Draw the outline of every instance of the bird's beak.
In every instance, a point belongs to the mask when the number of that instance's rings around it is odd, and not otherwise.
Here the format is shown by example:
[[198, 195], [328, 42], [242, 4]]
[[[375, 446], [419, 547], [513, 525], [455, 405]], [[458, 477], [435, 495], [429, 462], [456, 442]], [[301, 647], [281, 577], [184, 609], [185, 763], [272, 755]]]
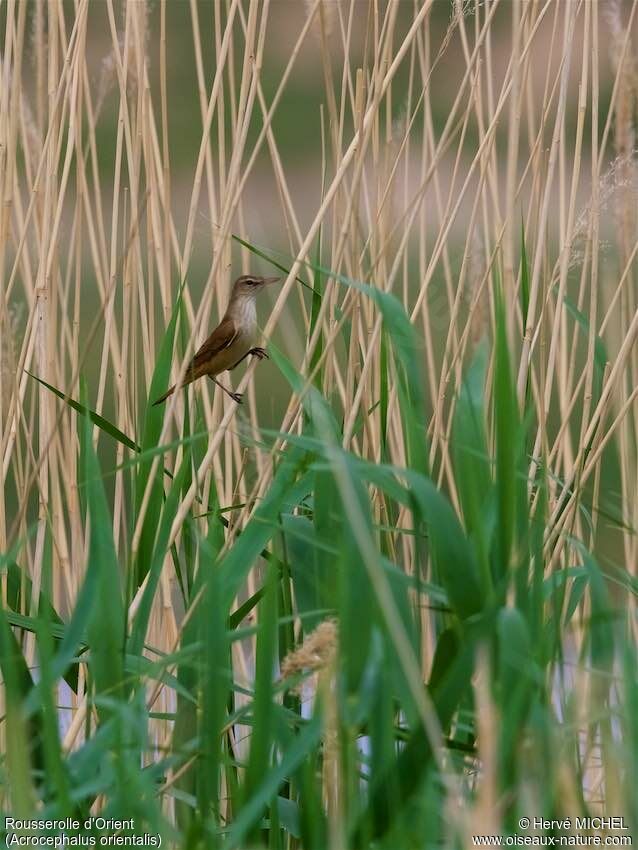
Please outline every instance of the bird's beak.
[[282, 278], [277, 276], [278, 277], [270, 277], [264, 278], [264, 284], [269, 284], [276, 283], [282, 280]]

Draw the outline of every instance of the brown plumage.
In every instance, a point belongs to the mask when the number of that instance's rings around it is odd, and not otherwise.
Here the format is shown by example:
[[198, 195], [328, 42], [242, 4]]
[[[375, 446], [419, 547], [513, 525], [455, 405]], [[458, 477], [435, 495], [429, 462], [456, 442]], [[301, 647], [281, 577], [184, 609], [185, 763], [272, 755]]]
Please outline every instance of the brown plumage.
[[[195, 354], [179, 387], [184, 387], [201, 377], [208, 376], [236, 402], [241, 403], [242, 395], [229, 390], [217, 381], [216, 376], [224, 371], [233, 369], [246, 357], [251, 354], [261, 359], [267, 356], [265, 349], [253, 346], [257, 333], [256, 308], [255, 302], [257, 294], [268, 284], [278, 281], [280, 278], [267, 278], [248, 275], [239, 278], [235, 281], [227, 310], [220, 323]], [[154, 406], [160, 404], [174, 392], [178, 385], [173, 385], [166, 393], [153, 402]]]

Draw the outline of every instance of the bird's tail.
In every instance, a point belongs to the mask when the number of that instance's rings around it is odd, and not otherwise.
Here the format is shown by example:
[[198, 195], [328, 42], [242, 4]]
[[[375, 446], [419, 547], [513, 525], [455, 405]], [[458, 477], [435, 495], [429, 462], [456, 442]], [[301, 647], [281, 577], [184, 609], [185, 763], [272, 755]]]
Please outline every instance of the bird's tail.
[[171, 386], [165, 393], [153, 402], [152, 406], [156, 406], [162, 403], [171, 395], [172, 395], [176, 388], [176, 385]]

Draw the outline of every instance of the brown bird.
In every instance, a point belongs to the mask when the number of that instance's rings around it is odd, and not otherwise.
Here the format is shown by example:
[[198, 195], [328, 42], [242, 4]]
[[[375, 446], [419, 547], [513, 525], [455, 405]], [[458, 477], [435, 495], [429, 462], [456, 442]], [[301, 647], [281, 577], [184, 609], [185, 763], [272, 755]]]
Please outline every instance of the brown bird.
[[[219, 324], [195, 354], [179, 387], [184, 387], [201, 377], [207, 376], [234, 400], [238, 403], [242, 403], [242, 394], [233, 392], [219, 383], [216, 376], [226, 370], [232, 370], [250, 354], [262, 359], [268, 356], [264, 348], [253, 347], [257, 333], [256, 296], [268, 284], [280, 281], [278, 277], [267, 278], [250, 275], [238, 277], [234, 284], [226, 313]], [[159, 405], [174, 392], [178, 385], [173, 385], [168, 391], [152, 404]]]

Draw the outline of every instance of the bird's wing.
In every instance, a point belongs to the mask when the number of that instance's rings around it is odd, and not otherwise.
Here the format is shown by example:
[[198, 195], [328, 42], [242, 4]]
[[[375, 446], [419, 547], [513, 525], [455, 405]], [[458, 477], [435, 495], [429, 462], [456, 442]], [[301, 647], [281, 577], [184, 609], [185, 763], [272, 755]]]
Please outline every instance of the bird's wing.
[[207, 364], [216, 354], [232, 345], [237, 336], [237, 329], [234, 321], [229, 318], [225, 318], [217, 327], [203, 344], [194, 356], [188, 370], [196, 371]]

